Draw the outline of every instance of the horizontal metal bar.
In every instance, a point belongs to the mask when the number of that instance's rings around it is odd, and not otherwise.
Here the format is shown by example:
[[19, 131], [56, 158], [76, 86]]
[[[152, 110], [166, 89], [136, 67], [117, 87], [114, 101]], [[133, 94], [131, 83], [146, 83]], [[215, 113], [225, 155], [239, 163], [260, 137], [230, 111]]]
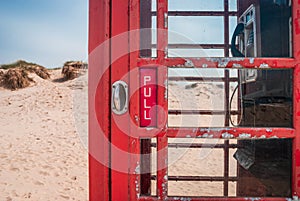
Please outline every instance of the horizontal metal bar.
[[[249, 201], [253, 200], [266, 201], [284, 201], [291, 200], [291, 198], [284, 198], [276, 197], [272, 198], [270, 197], [266, 198], [260, 197], [262, 198], [256, 197], [197, 197], [193, 196], [189, 197], [179, 196], [169, 196], [167, 199], [167, 201], [176, 201], [180, 200], [199, 201]], [[143, 196], [137, 199], [140, 201], [158, 201], [158, 198], [156, 197], [143, 197]]]
[[[225, 12], [223, 11], [168, 11], [168, 16], [225, 16]], [[228, 12], [229, 16], [237, 16], [237, 12], [233, 11], [232, 12]], [[152, 16], [157, 16], [156, 11], [152, 11], [154, 12], [151, 12]]]
[[[176, 76], [178, 77], [168, 77], [168, 81], [191, 81], [208, 82], [224, 82], [225, 80], [225, 78], [221, 77], [180, 77]], [[238, 82], [238, 78], [236, 77], [231, 77], [230, 79], [229, 77], [229, 82]]]
[[[168, 44], [168, 49], [223, 49], [225, 48], [225, 44]], [[152, 44], [151, 47], [152, 48], [154, 49], [157, 48], [157, 44]]]
[[[168, 176], [168, 181], [207, 181], [211, 182], [224, 181], [225, 179], [224, 177], [220, 177], [206, 176]], [[231, 182], [238, 181], [238, 178], [236, 177], [228, 177], [228, 181], [233, 181]], [[154, 175], [152, 175], [151, 178], [152, 180], [156, 180], [156, 176]]]
[[[216, 110], [169, 110], [168, 113], [170, 115], [222, 115], [226, 114], [226, 111]], [[230, 111], [231, 116], [232, 115], [236, 115], [241, 114], [237, 111]]]
[[[192, 67], [190, 66], [197, 68], [253, 68], [258, 69], [275, 68], [286, 69], [293, 68], [297, 65], [298, 61], [293, 58], [241, 58], [227, 57], [223, 58], [213, 57], [189, 57], [185, 58], [165, 58], [162, 62], [157, 58], [138, 58], [138, 67], [142, 67], [146, 65], [149, 66], [153, 65], [154, 66], [162, 65], [171, 68]], [[189, 65], [186, 67], [187, 60]]]
[[[201, 143], [169, 143], [168, 146], [168, 148], [217, 148], [221, 149], [226, 147], [225, 146], [224, 144], [217, 144]], [[228, 147], [233, 149], [236, 148], [238, 148], [242, 147], [236, 144], [229, 144], [229, 146]], [[157, 146], [156, 143], [151, 143], [151, 147], [155, 147]]]
[[[205, 197], [201, 198], [191, 197], [191, 198], [187, 200], [192, 201], [252, 201], [256, 200], [263, 201], [285, 201], [290, 200], [287, 198], [253, 198], [247, 198], [229, 197], [222, 197], [216, 198], [218, 197], [204, 198]], [[168, 197], [167, 201], [173, 201], [180, 200], [184, 200], [184, 197]]]
[[203, 138], [238, 139], [256, 139], [279, 138], [294, 138], [296, 133], [295, 129], [289, 128], [252, 128], [236, 127], [231, 128], [168, 128], [167, 132], [167, 136], [171, 138], [193, 138], [198, 137]]
[[225, 48], [225, 44], [168, 44], [168, 49], [223, 49]]
[[141, 196], [136, 200], [141, 201], [158, 201], [158, 198], [153, 196], [148, 196], [150, 197], [146, 196], [148, 197], [144, 196]]

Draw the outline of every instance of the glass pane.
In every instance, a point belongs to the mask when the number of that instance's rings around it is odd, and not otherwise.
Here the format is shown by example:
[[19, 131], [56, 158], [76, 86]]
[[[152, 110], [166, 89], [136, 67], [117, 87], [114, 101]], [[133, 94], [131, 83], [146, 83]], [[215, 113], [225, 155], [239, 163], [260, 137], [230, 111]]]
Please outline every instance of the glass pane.
[[223, 196], [223, 182], [212, 182], [192, 181], [169, 181], [168, 184], [168, 196], [205, 196], [212, 197], [219, 196]]
[[[168, 107], [169, 110], [168, 127], [222, 127], [226, 126], [237, 127], [292, 127], [293, 118], [292, 83], [292, 75], [293, 71], [288, 69], [229, 69], [231, 70], [217, 69], [175, 68], [169, 68], [168, 75]], [[230, 115], [226, 116], [227, 112]]]
[[229, 0], [229, 11], [237, 11], [237, 0]]
[[[157, 11], [157, 0], [151, 0], [152, 3], [151, 8], [152, 11]], [[143, 3], [145, 0], [142, 0]], [[146, 0], [147, 1], [147, 0]], [[148, 1], [149, 1], [149, 0]]]
[[[223, 196], [225, 192], [230, 196], [239, 197], [291, 197], [292, 161], [292, 139], [267, 139], [245, 140], [229, 140], [227, 149], [224, 144], [227, 140], [213, 139], [208, 139], [176, 138], [174, 139], [169, 139], [168, 146], [168, 196], [210, 196], [208, 197]], [[228, 183], [224, 181], [227, 176], [223, 173], [225, 164], [229, 171], [228, 174]], [[226, 184], [228, 187], [228, 192], [223, 191]], [[225, 152], [229, 153], [227, 158], [225, 158]]]
[[[169, 144], [168, 157], [168, 162], [169, 166], [168, 169], [168, 176], [224, 176], [224, 163], [223, 159], [224, 157], [224, 153], [223, 149], [205, 149], [200, 147], [198, 148], [179, 148], [181, 147], [174, 148], [170, 148], [170, 144]], [[222, 144], [224, 140], [214, 139], [182, 139], [178, 138], [169, 140], [170, 143], [176, 145], [176, 143], [185, 143], [189, 146], [196, 143], [202, 144], [207, 143], [218, 145]]]
[[168, 1], [169, 11], [219, 11], [224, 10], [224, 5], [223, 0], [208, 0], [210, 1], [204, 0], [187, 0], [189, 1], [183, 0], [170, 0]]
[[244, 57], [242, 56], [251, 57], [292, 57], [291, 46], [292, 48], [291, 39], [291, 6], [289, 5], [289, 1], [285, 0], [280, 1], [270, 0], [260, 0], [260, 2], [239, 0], [238, 17], [240, 24], [236, 27], [236, 31], [232, 39], [237, 38], [239, 46], [237, 49], [233, 43], [232, 45], [232, 55], [236, 57]]
[[292, 159], [292, 139], [267, 139], [265, 140], [239, 140], [238, 145], [239, 147], [235, 153], [234, 156], [238, 164], [238, 175], [237, 196], [246, 197], [291, 197]]
[[[228, 193], [232, 196], [236, 196], [236, 188], [237, 164], [233, 156], [234, 152], [236, 151], [237, 141], [235, 140], [228, 140], [228, 146], [229, 147], [225, 148], [225, 143], [227, 140], [219, 139], [206, 139], [184, 138], [170, 138], [168, 141], [168, 196], [224, 196], [224, 185], [228, 185], [229, 189]], [[228, 168], [228, 178], [229, 182], [225, 184], [225, 166]], [[225, 155], [225, 151], [230, 154]]]
[[[174, 57], [175, 54], [184, 57], [224, 57], [229, 50], [227, 47], [230, 46], [230, 57], [292, 57], [292, 24], [291, 20], [292, 12], [291, 6], [288, 0], [228, 0], [230, 15], [228, 17], [225, 13], [223, 0], [206, 1], [202, 0], [191, 0], [187, 1], [179, 0], [173, 0], [168, 2], [169, 10], [168, 26], [169, 34], [169, 44], [177, 44], [176, 48], [169, 46], [168, 57]], [[210, 54], [200, 48], [195, 49], [195, 46], [189, 46], [186, 44], [196, 44], [200, 45], [209, 44], [216, 44], [211, 46], [203, 46], [203, 49], [213, 50], [217, 48], [221, 50], [223, 45], [223, 53], [217, 54]], [[223, 25], [227, 19], [229, 22], [229, 27]], [[224, 38], [229, 38], [229, 44], [225, 44]], [[172, 49], [177, 49], [175, 53]], [[186, 48], [191, 51], [185, 51]], [[221, 47], [216, 45], [222, 45]]]
[[141, 195], [156, 195], [156, 180], [152, 179], [152, 176], [156, 176], [157, 168], [156, 161], [157, 157], [156, 144], [156, 140], [155, 138], [149, 139], [141, 139], [140, 142], [141, 156], [140, 158], [141, 162], [140, 171], [141, 175], [140, 179]]
[[156, 51], [154, 51], [156, 48], [156, 37], [157, 33], [156, 26], [156, 16], [152, 16], [152, 12], [156, 12], [156, 0], [142, 0], [140, 6], [140, 12], [144, 14], [140, 15], [140, 44], [140, 56], [143, 57], [156, 57]]
[[196, 16], [192, 17], [180, 16], [179, 17], [169, 16], [169, 44], [220, 44], [224, 43], [224, 24], [223, 17], [212, 17], [208, 16], [202, 17]]
[[242, 126], [265, 127], [292, 127], [292, 116], [293, 112], [292, 107], [292, 70], [259, 70], [255, 69], [247, 70], [245, 69], [240, 71], [241, 87], [241, 102], [242, 118], [239, 125]]
[[235, 16], [230, 16], [229, 19], [229, 41], [232, 42], [230, 41], [232, 36], [233, 36], [234, 31], [237, 25], [237, 17]]
[[169, 48], [168, 51], [168, 57], [183, 57], [181, 58], [188, 57], [224, 57], [224, 50], [222, 49], [185, 49], [175, 48], [173, 49]]

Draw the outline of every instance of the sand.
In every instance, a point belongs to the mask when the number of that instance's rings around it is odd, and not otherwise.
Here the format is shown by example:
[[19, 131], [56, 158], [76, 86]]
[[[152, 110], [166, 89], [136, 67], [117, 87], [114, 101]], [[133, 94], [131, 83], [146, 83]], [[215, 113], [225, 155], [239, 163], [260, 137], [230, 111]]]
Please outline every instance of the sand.
[[[87, 122], [87, 74], [71, 81], [61, 82], [60, 70], [51, 70], [51, 80], [44, 80], [33, 74], [29, 75], [35, 80], [35, 84], [27, 88], [13, 91], [0, 88], [0, 146], [0, 201], [47, 200], [76, 200], [81, 201], [88, 200]], [[210, 149], [183, 149], [169, 148], [169, 175], [204, 176], [223, 176], [223, 149], [214, 150]], [[210, 84], [205, 86], [200, 84], [188, 87], [184, 84], [170, 85], [169, 96], [170, 109], [191, 109], [196, 101], [198, 109], [206, 109], [202, 106], [222, 109], [222, 102], [224, 98], [222, 86]], [[222, 196], [223, 182], [169, 182], [169, 195], [176, 195], [193, 196], [197, 195], [206, 196]], [[182, 118], [174, 116], [169, 116], [169, 126], [185, 125], [190, 126], [205, 126], [209, 125], [222, 126], [225, 117], [220, 116], [200, 118], [189, 116]], [[231, 156], [230, 165], [230, 176], [236, 176], [236, 163]], [[190, 140], [186, 142], [193, 142], [222, 143], [222, 140], [211, 140], [199, 139], [196, 141]], [[230, 183], [229, 188], [229, 195], [235, 195], [235, 183]], [[155, 194], [155, 182], [152, 183], [153, 194]], [[232, 156], [235, 150], [231, 150], [230, 155]], [[182, 138], [175, 141], [182, 142]], [[152, 165], [155, 166], [155, 160]]]
[[36, 83], [32, 86], [27, 88], [14, 91], [0, 89], [0, 143], [1, 147], [0, 152], [0, 201], [47, 200], [76, 200], [81, 201], [88, 200], [88, 186], [87, 151], [80, 138], [75, 126], [73, 96], [78, 88], [78, 81], [74, 80], [65, 82], [59, 82], [60, 74], [60, 70], [55, 70], [50, 73], [53, 80], [44, 80], [32, 74], [31, 75], [34, 79]]

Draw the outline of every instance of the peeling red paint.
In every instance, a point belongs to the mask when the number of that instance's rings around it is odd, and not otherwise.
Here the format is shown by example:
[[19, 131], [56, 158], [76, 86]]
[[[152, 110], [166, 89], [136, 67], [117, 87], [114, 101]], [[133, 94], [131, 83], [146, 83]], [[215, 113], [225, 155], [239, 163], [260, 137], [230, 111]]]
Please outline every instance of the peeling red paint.
[[295, 27], [294, 25], [296, 33], [296, 34], [300, 34], [300, 29], [299, 20], [295, 20]]
[[298, 148], [295, 153], [296, 165], [296, 166], [300, 167], [300, 151]]
[[300, 100], [300, 89], [298, 88], [297, 87], [295, 95], [296, 97], [296, 101], [299, 102]]

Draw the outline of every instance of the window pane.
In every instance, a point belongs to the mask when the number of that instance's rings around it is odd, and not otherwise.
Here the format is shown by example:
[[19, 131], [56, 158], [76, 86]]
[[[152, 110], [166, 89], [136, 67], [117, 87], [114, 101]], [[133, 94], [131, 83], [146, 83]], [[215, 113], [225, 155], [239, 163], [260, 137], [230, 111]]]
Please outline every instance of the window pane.
[[[168, 125], [171, 127], [223, 127], [227, 125], [234, 127], [293, 127], [292, 75], [293, 71], [289, 69], [282, 70], [282, 69], [229, 69], [229, 77], [225, 77], [225, 69], [170, 68], [168, 79], [168, 102], [169, 112]], [[229, 119], [225, 116], [227, 109], [229, 114]], [[226, 79], [231, 81], [226, 86]], [[226, 91], [230, 92], [226, 97]]]
[[174, 49], [169, 48], [168, 51], [168, 57], [223, 57], [224, 55], [224, 50], [222, 49], [182, 49], [178, 48]]
[[229, 0], [229, 11], [237, 11], [237, 0]]
[[233, 51], [233, 56], [242, 57], [244, 56], [249, 57], [292, 57], [291, 30], [291, 7], [287, 1], [260, 0], [259, 2], [254, 4], [254, 1], [245, 1], [239, 0], [240, 7], [238, 9], [239, 17], [238, 21], [242, 23], [237, 27], [235, 37], [236, 35], [238, 39], [239, 48], [236, 49], [234, 45], [230, 48], [237, 51]]
[[239, 140], [238, 145], [239, 147], [235, 153], [234, 156], [238, 164], [238, 175], [239, 181], [237, 187], [237, 196], [246, 197], [291, 197], [291, 181], [292, 171], [291, 167], [292, 163], [292, 139], [266, 139], [264, 140]]
[[182, 16], [178, 17], [170, 16], [169, 19], [169, 44], [175, 43], [176, 44], [181, 44], [186, 43], [191, 44], [195, 43], [204, 44], [214, 44], [218, 43], [220, 44], [224, 43], [224, 29], [223, 31], [224, 24], [223, 17], [212, 17], [208, 16], [202, 17], [196, 16], [198, 17], [190, 17]]
[[156, 57], [156, 51], [154, 51], [156, 48], [156, 37], [157, 33], [156, 26], [156, 16], [152, 16], [151, 10], [152, 11], [156, 11], [156, 0], [142, 0], [140, 6], [140, 12], [144, 14], [140, 15], [140, 55], [142, 57]]
[[224, 5], [223, 0], [169, 0], [168, 3], [169, 11], [219, 11], [224, 10]]

